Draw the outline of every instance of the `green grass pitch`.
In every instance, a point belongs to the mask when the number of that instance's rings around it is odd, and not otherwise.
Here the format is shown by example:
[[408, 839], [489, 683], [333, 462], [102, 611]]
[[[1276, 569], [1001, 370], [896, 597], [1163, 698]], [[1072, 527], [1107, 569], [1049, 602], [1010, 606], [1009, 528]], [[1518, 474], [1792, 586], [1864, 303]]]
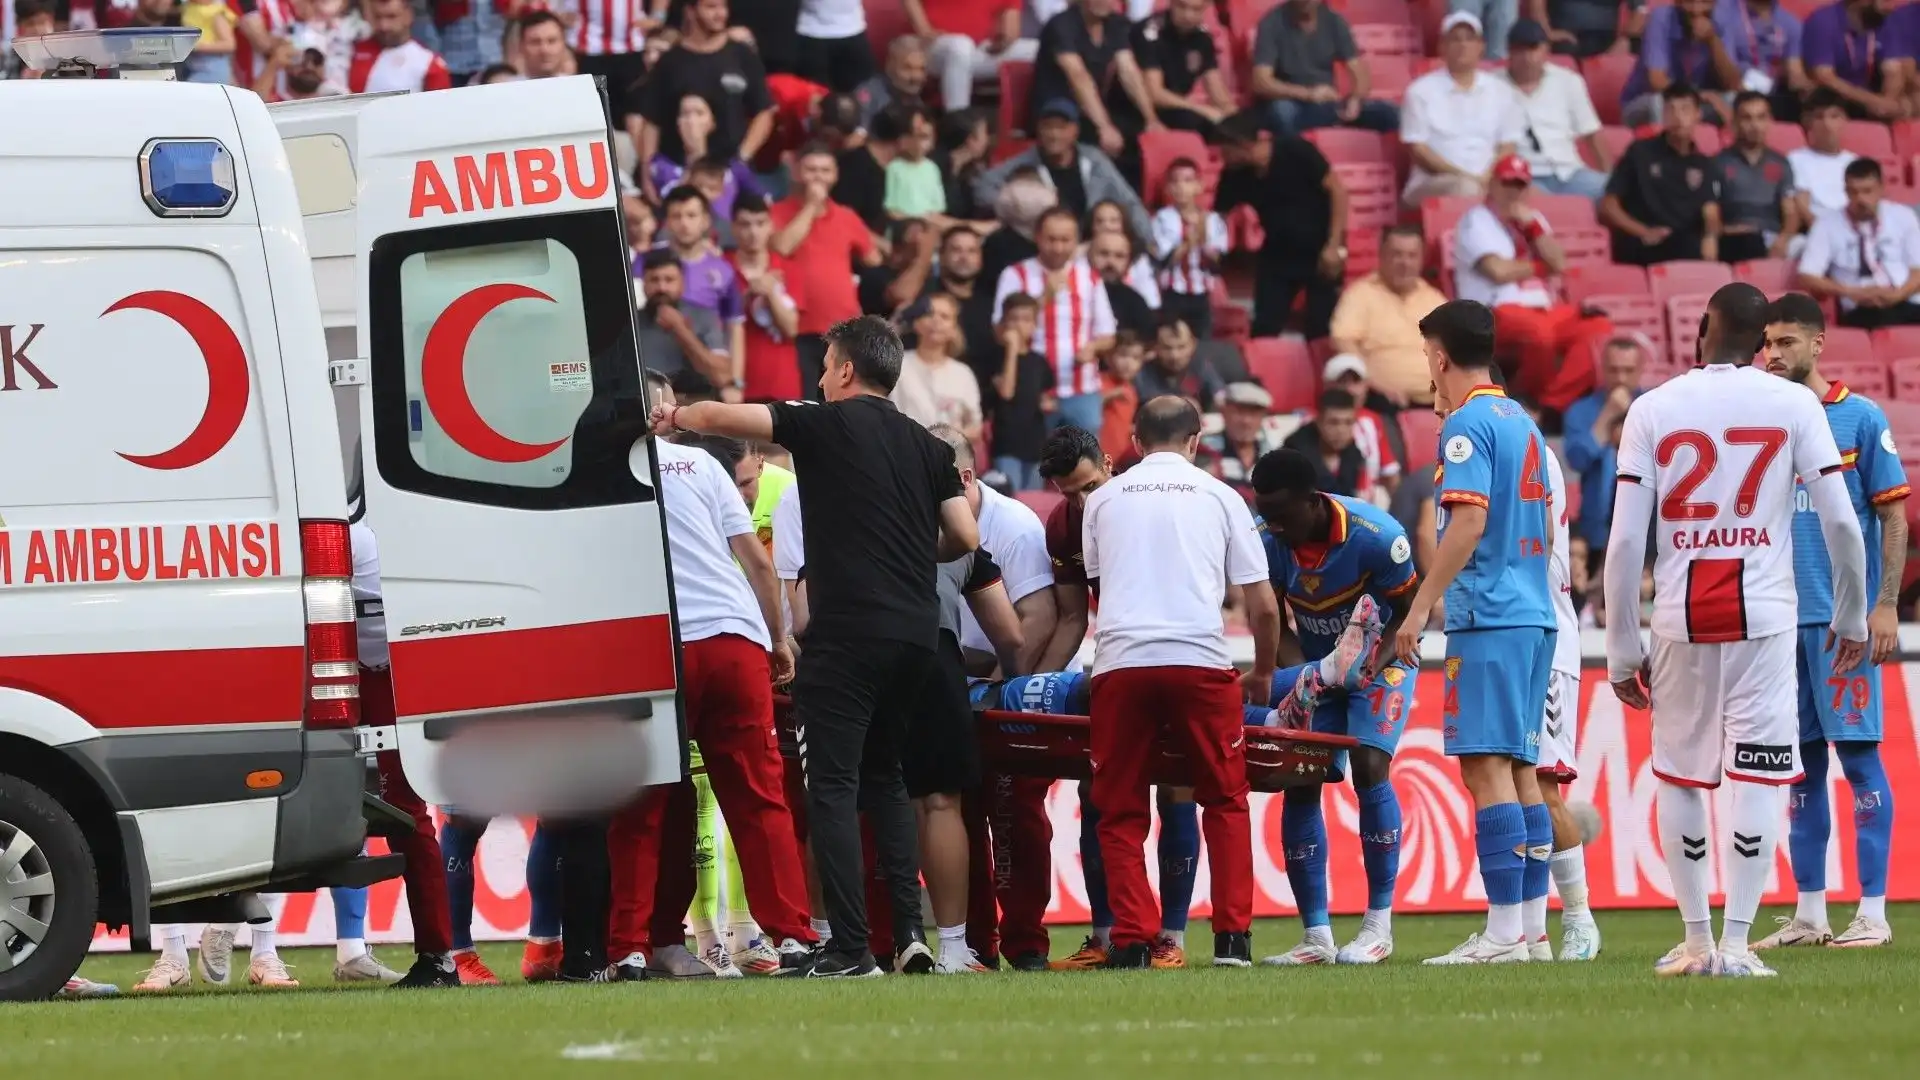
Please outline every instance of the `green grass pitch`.
[[[1775, 980], [1657, 980], [1649, 965], [1681, 936], [1677, 915], [1662, 911], [1603, 914], [1606, 951], [1596, 963], [1435, 970], [1417, 963], [1454, 945], [1481, 921], [1470, 917], [1409, 917], [1396, 921], [1397, 955], [1382, 968], [1214, 970], [1206, 965], [1211, 937], [1197, 920], [1189, 938], [1196, 967], [1172, 972], [1013, 974], [814, 983], [762, 978], [728, 982], [518, 986], [518, 944], [486, 947], [487, 961], [510, 985], [436, 992], [199, 990], [163, 997], [0, 1007], [0, 1077], [193, 1078], [245, 1070], [266, 1080], [472, 1077], [753, 1076], [791, 1080], [828, 1076], [1007, 1077], [1370, 1076], [1432, 1080], [1518, 1076], [1697, 1080], [1786, 1076], [1826, 1080], [1920, 1076], [1920, 958], [1910, 938], [1880, 950], [1793, 950], [1774, 954]], [[82, 973], [130, 988], [147, 958], [102, 955]], [[330, 986], [331, 951], [288, 950], [287, 959], [312, 988]], [[1297, 924], [1274, 919], [1256, 927], [1256, 956], [1280, 951], [1297, 941]], [[1892, 911], [1896, 934], [1920, 933], [1920, 905]], [[1078, 927], [1055, 933], [1056, 957], [1078, 945]], [[404, 970], [406, 949], [386, 947], [381, 958]], [[1357, 922], [1343, 918], [1334, 929], [1344, 941]]]

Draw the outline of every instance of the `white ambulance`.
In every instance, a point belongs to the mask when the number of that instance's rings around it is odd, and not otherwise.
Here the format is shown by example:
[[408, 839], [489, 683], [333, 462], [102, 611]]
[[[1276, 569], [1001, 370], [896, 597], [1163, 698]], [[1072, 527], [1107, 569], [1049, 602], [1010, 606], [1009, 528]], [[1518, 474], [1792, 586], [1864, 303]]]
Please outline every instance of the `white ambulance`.
[[[459, 796], [457, 777], [512, 780], [493, 768], [504, 745], [543, 779], [579, 763], [574, 745], [629, 787], [676, 778], [681, 760], [671, 596], [633, 325], [632, 288], [603, 104], [589, 78], [362, 100], [332, 132], [283, 133], [250, 91], [164, 81], [196, 40], [194, 31], [98, 31], [16, 42], [29, 66], [67, 77], [0, 83], [0, 450], [9, 462], [0, 515], [0, 1000], [47, 997], [77, 968], [100, 921], [144, 942], [150, 922], [223, 918], [223, 897], [391, 877], [398, 860], [360, 857], [368, 822], [392, 811], [365, 795], [367, 753], [397, 745], [411, 783], [431, 802]], [[361, 726], [348, 527], [350, 483], [379, 537], [399, 730]], [[352, 327], [324, 327], [306, 226], [325, 244], [351, 243]]]

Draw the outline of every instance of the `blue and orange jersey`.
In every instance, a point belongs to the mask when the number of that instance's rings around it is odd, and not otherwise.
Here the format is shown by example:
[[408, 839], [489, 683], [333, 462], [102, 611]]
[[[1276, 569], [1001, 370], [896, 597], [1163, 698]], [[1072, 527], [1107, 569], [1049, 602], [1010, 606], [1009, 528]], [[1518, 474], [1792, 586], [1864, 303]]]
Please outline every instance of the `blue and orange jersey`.
[[[1877, 595], [1882, 571], [1881, 528], [1875, 507], [1906, 498], [1911, 491], [1884, 411], [1871, 400], [1835, 381], [1821, 401], [1841, 459], [1844, 478], [1865, 542], [1867, 564], [1866, 585], [1869, 600]], [[1804, 484], [1797, 486], [1793, 527], [1793, 562], [1798, 598], [1798, 620], [1801, 626], [1826, 626], [1833, 618], [1832, 573], [1817, 513], [1813, 512]]]
[[1544, 456], [1551, 451], [1533, 420], [1501, 388], [1489, 385], [1474, 388], [1447, 418], [1442, 429], [1436, 497], [1439, 535], [1444, 537], [1455, 507], [1468, 504], [1486, 509], [1486, 528], [1468, 562], [1446, 591], [1446, 632], [1517, 627], [1556, 628], [1547, 552], [1554, 520]]
[[1396, 598], [1409, 594], [1417, 584], [1410, 542], [1403, 527], [1389, 514], [1361, 500], [1325, 494], [1332, 517], [1329, 538], [1324, 544], [1289, 548], [1261, 524], [1273, 588], [1291, 607], [1305, 659], [1316, 660], [1328, 655], [1351, 618], [1354, 605], [1362, 595], [1371, 593], [1384, 612]]

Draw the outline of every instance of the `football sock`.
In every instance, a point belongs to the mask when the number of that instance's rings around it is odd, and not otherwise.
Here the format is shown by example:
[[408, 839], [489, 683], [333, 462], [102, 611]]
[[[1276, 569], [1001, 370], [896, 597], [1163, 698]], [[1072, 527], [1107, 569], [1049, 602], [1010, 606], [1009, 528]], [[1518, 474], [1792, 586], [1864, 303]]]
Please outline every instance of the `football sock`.
[[1580, 920], [1591, 920], [1591, 914], [1588, 907], [1588, 892], [1585, 873], [1584, 846], [1576, 845], [1571, 848], [1553, 853], [1549, 863], [1550, 874], [1563, 906], [1563, 917]]
[[1725, 897], [1721, 946], [1724, 951], [1743, 952], [1748, 948], [1748, 935], [1773, 865], [1779, 837], [1781, 810], [1789, 794], [1777, 785], [1736, 782], [1732, 785], [1730, 847], [1725, 864]]
[[1368, 891], [1367, 908], [1371, 911], [1385, 911], [1393, 906], [1400, 855], [1402, 815], [1395, 791], [1390, 783], [1382, 782], [1357, 793], [1361, 844]]
[[337, 963], [348, 963], [366, 953], [365, 930], [368, 890], [336, 887], [329, 889], [334, 910]]
[[184, 964], [187, 958], [186, 933], [184, 926], [176, 924], [155, 925], [151, 929], [151, 940], [159, 945], [159, 952], [161, 956], [173, 959]]
[[1185, 930], [1167, 930], [1163, 929], [1162, 936], [1168, 940], [1177, 947], [1184, 948], [1184, 942]]
[[720, 897], [717, 805], [707, 775], [702, 771], [691, 778], [695, 794], [694, 839], [692, 856], [696, 890], [686, 919], [704, 950], [710, 946], [719, 914]]
[[1551, 876], [1549, 866], [1552, 853], [1552, 820], [1545, 803], [1522, 806], [1522, 814], [1527, 840], [1525, 860], [1522, 871], [1523, 933], [1530, 943], [1546, 936], [1547, 916], [1547, 899]]
[[1159, 867], [1159, 890], [1163, 931], [1184, 931], [1188, 923], [1190, 907], [1196, 879], [1200, 842], [1197, 805], [1191, 802], [1162, 804], [1160, 808], [1160, 831], [1157, 843]]
[[[452, 932], [451, 940], [456, 950], [473, 950], [472, 921], [474, 885], [473, 861], [486, 823], [471, 823], [463, 818], [449, 817], [442, 824], [439, 840], [446, 862], [446, 880]], [[531, 887], [532, 865], [529, 859], [528, 876]]]
[[251, 943], [250, 948], [252, 959], [258, 959], [277, 956], [276, 939], [276, 931], [270, 922], [251, 926]]
[[1392, 914], [1391, 909], [1377, 909], [1369, 908], [1365, 913], [1363, 919], [1362, 930], [1372, 930], [1378, 934], [1387, 937], [1391, 937]]
[[940, 956], [958, 955], [960, 951], [966, 949], [966, 925], [963, 921], [960, 925], [938, 927], [938, 936], [940, 948]]
[[1103, 859], [1097, 837], [1098, 813], [1091, 800], [1091, 781], [1083, 781], [1080, 786], [1081, 829], [1079, 839], [1084, 881], [1092, 926], [1096, 936], [1106, 942], [1105, 931], [1112, 927], [1114, 919], [1109, 906]]
[[752, 917], [740, 868], [737, 848], [723, 818], [719, 835], [723, 853], [723, 873], [726, 923], [730, 930], [738, 932], [748, 927], [753, 928], [748, 936], [759, 936], [759, 929]]
[[[1813, 741], [1801, 744], [1803, 777], [1790, 786], [1788, 843], [1791, 867], [1802, 903], [1795, 917], [1822, 925], [1827, 921], [1825, 902], [1827, 849], [1831, 827], [1829, 776], [1829, 752], [1825, 742]], [[1817, 897], [1817, 904], [1809, 904], [1809, 897]]]
[[821, 944], [825, 945], [830, 939], [832, 935], [830, 920], [819, 918], [809, 918], [809, 927]]
[[1863, 905], [1868, 898], [1878, 899], [1883, 915], [1893, 826], [1894, 807], [1889, 784], [1876, 743], [1843, 742], [1836, 745], [1843, 772], [1853, 793], [1858, 873]]
[[1327, 872], [1327, 839], [1321, 803], [1321, 786], [1287, 789], [1283, 795], [1282, 838], [1286, 861], [1286, 872], [1303, 923], [1308, 929], [1329, 927]]
[[545, 825], [538, 823], [529, 843], [525, 877], [530, 904], [529, 938], [539, 941], [558, 941], [562, 935], [560, 895], [561, 889], [560, 846], [553, 841]]
[[1708, 898], [1710, 887], [1708, 798], [1706, 790], [1662, 781], [1656, 791], [1657, 826], [1678, 909], [1687, 928], [1687, 943], [1697, 949], [1711, 946], [1711, 928]]
[[1863, 896], [1859, 901], [1856, 913], [1858, 917], [1866, 918], [1882, 922], [1886, 922], [1886, 895], [1880, 895], [1871, 897]]
[[1522, 939], [1521, 911], [1527, 832], [1523, 810], [1518, 802], [1489, 805], [1476, 813], [1476, 844], [1485, 891], [1489, 902], [1487, 937], [1493, 942], [1512, 943]]

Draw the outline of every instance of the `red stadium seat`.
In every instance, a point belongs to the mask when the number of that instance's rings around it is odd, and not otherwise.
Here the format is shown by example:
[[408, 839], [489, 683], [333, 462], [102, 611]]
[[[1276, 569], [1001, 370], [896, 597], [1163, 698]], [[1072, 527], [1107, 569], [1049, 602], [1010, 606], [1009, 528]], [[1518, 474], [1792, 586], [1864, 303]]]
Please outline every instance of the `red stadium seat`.
[[1620, 124], [1622, 117], [1622, 93], [1634, 69], [1636, 58], [1629, 54], [1604, 53], [1584, 60], [1580, 66], [1596, 111], [1603, 124]]
[[1895, 153], [1906, 159], [1920, 152], [1920, 121], [1908, 120], [1898, 120], [1891, 124], [1891, 136]]
[[1243, 345], [1248, 371], [1273, 397], [1272, 412], [1283, 413], [1311, 409], [1315, 403], [1319, 386], [1318, 372], [1312, 361], [1306, 342], [1294, 337], [1252, 338]]
[[1315, 145], [1331, 164], [1360, 163], [1392, 164], [1382, 135], [1371, 131], [1349, 128], [1321, 128], [1304, 133], [1304, 138]]
[[1351, 29], [1355, 46], [1360, 55], [1370, 58], [1378, 56], [1393, 56], [1416, 57], [1421, 55], [1423, 44], [1421, 32], [1409, 24], [1401, 23], [1388, 24], [1369, 22], [1352, 24]]
[[1888, 184], [1903, 184], [1906, 179], [1904, 159], [1895, 150], [1892, 130], [1884, 123], [1868, 120], [1851, 120], [1844, 130], [1841, 142], [1842, 148], [1863, 157], [1872, 158], [1880, 162]]
[[1238, 251], [1257, 252], [1264, 246], [1265, 234], [1256, 212], [1250, 206], [1239, 206], [1227, 215], [1226, 222], [1232, 249]]
[[1195, 132], [1176, 130], [1167, 130], [1156, 132], [1144, 132], [1139, 136], [1142, 176], [1142, 201], [1149, 208], [1161, 206], [1159, 196], [1164, 174], [1173, 161], [1184, 158], [1194, 161], [1199, 168], [1203, 205], [1210, 206], [1217, 188], [1221, 169], [1219, 159], [1210, 151], [1201, 135]]
[[1529, 199], [1530, 205], [1542, 213], [1555, 230], [1596, 227], [1597, 223], [1593, 201], [1580, 195], [1553, 195], [1536, 192]]
[[1823, 358], [1820, 371], [1828, 380], [1845, 384], [1852, 391], [1877, 401], [1889, 399], [1893, 382], [1886, 366], [1875, 360], [1829, 363]]
[[1920, 326], [1894, 327], [1873, 331], [1871, 335], [1876, 356], [1885, 359], [1900, 357], [1920, 357]]
[[[867, 38], [878, 68], [884, 69], [886, 61], [886, 52], [895, 38], [912, 35], [913, 29], [902, 0], [862, 0], [865, 13]], [[929, 85], [928, 91], [937, 91], [937, 85]]]
[[1431, 239], [1453, 230], [1467, 211], [1480, 204], [1482, 200], [1464, 196], [1448, 196], [1425, 199], [1420, 208], [1422, 231]]
[[1043, 522], [1046, 521], [1055, 508], [1064, 501], [1062, 495], [1050, 487], [1036, 490], [1016, 492], [1014, 497], [1020, 502], [1033, 509]]
[[[1890, 179], [1884, 184], [1883, 197], [1888, 201], [1899, 205], [1911, 207], [1920, 201], [1920, 194], [1913, 186]], [[1885, 173], [1889, 178], [1898, 174]]]
[[1795, 265], [1789, 260], [1761, 259], [1734, 264], [1734, 276], [1736, 281], [1752, 284], [1773, 298], [1793, 289], [1795, 275]]
[[1797, 125], [1774, 122], [1769, 129], [1767, 144], [1770, 148], [1782, 154], [1786, 154], [1805, 146], [1804, 129]]
[[1214, 339], [1236, 343], [1243, 343], [1250, 337], [1251, 315], [1246, 307], [1230, 301], [1223, 303], [1216, 300], [1212, 306], [1213, 323], [1211, 335]]
[[1442, 421], [1430, 410], [1416, 407], [1400, 411], [1398, 417], [1408, 458], [1407, 469], [1430, 468], [1437, 460], [1438, 439]]
[[1677, 367], [1690, 366], [1695, 362], [1699, 325], [1710, 299], [1710, 293], [1686, 293], [1667, 297], [1664, 301], [1667, 314], [1670, 364]]
[[1649, 362], [1663, 367], [1668, 365], [1666, 318], [1665, 309], [1661, 302], [1646, 293], [1593, 293], [1584, 298], [1587, 305], [1608, 315], [1617, 334], [1627, 336], [1637, 335], [1646, 339]]
[[1350, 228], [1381, 229], [1393, 226], [1399, 218], [1399, 198], [1392, 166], [1379, 163], [1345, 163], [1332, 166], [1348, 193], [1348, 224]]
[[1825, 343], [1822, 355], [1824, 363], [1847, 365], [1878, 362], [1874, 342], [1870, 333], [1861, 329], [1829, 325], [1825, 334]]
[[1889, 373], [1892, 396], [1900, 401], [1920, 404], [1920, 355], [1911, 355], [1893, 360], [1889, 366]]
[[1691, 260], [1684, 260], [1653, 265], [1648, 272], [1650, 289], [1657, 298], [1664, 299], [1678, 295], [1696, 293], [1707, 295], [1734, 280], [1730, 269], [1723, 263]]
[[1008, 60], [1001, 63], [998, 69], [1000, 95], [999, 114], [999, 138], [1003, 141], [1028, 138], [1032, 134], [1025, 129], [1034, 78], [1034, 65], [1030, 62]]
[[1335, 0], [1330, 6], [1341, 12], [1348, 22], [1356, 28], [1362, 24], [1378, 24], [1415, 26], [1408, 0]]
[[[1599, 140], [1607, 152], [1610, 162], [1617, 164], [1635, 139], [1632, 130], [1620, 126], [1608, 125], [1603, 127], [1599, 133]], [[1584, 139], [1580, 145], [1583, 161], [1591, 167], [1596, 164], [1586, 149]]]
[[1604, 262], [1596, 265], [1569, 266], [1563, 277], [1563, 286], [1569, 301], [1578, 304], [1597, 294], [1646, 294], [1651, 301], [1646, 272], [1642, 267]]
[[1369, 99], [1389, 101], [1398, 104], [1404, 97], [1407, 89], [1414, 77], [1412, 57], [1394, 55], [1381, 55], [1367, 58], [1368, 70], [1371, 79]]
[[1350, 227], [1348, 238], [1349, 255], [1345, 267], [1345, 282], [1350, 283], [1378, 270], [1382, 230]]
[[[1903, 463], [1909, 461], [1905, 454], [1920, 454], [1920, 401], [1906, 401], [1894, 400], [1880, 402], [1897, 443], [1903, 447]], [[1919, 471], [1910, 466], [1910, 472]]]
[[1611, 249], [1611, 236], [1607, 230], [1594, 226], [1563, 229], [1554, 234], [1564, 251], [1569, 269], [1579, 266], [1610, 265]]

